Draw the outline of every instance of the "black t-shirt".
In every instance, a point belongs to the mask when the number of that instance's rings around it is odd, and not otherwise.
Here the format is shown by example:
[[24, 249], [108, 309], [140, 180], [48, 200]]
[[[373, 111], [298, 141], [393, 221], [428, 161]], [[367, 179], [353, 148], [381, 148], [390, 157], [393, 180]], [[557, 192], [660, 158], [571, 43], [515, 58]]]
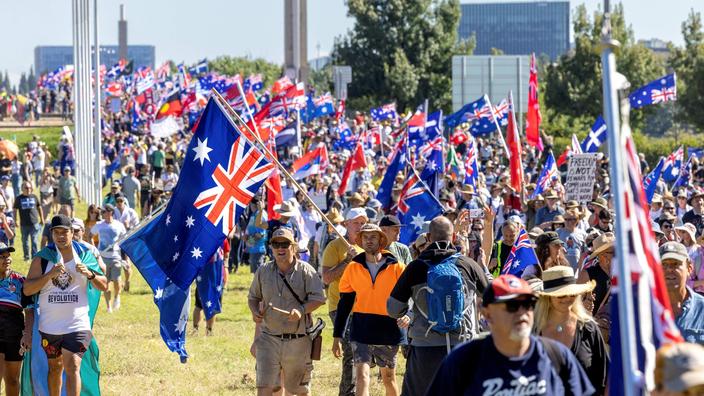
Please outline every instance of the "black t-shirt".
[[37, 210], [39, 199], [34, 195], [28, 195], [22, 194], [15, 198], [14, 209], [19, 210], [20, 226], [31, 226], [39, 223], [40, 221], [38, 208]]
[[[502, 268], [506, 261], [509, 255], [513, 245], [508, 245], [502, 241], [493, 244], [493, 248], [491, 254], [491, 259], [497, 258], [497, 254], [500, 253], [497, 261], [500, 268]], [[498, 252], [498, 248], [499, 244], [501, 245], [500, 252]]]
[[536, 337], [532, 336], [529, 349], [525, 355], [517, 358], [509, 358], [500, 353], [495, 347], [492, 337], [488, 337], [457, 346], [443, 361], [426, 393], [428, 395], [577, 395], [592, 395], [595, 391], [585, 373], [573, 354], [564, 345], [554, 342], [555, 346], [563, 357], [568, 383], [564, 384], [543, 346]]
[[[11, 169], [12, 164], [10, 160], [6, 158], [0, 160], [0, 176], [9, 176], [11, 172]], [[9, 168], [10, 170], [4, 171], [3, 168]]]
[[610, 281], [610, 275], [604, 272], [604, 270], [597, 264], [586, 269], [590, 280], [594, 280], [596, 284], [593, 293], [595, 296], [594, 306], [592, 314], [594, 317], [596, 315], [607, 296], [608, 296], [611, 284]]

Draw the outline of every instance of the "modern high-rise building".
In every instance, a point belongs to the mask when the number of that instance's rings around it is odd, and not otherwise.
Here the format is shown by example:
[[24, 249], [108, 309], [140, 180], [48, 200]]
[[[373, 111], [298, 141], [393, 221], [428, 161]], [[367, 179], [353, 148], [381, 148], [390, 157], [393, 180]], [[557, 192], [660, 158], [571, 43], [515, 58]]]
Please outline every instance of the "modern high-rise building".
[[476, 48], [473, 54], [480, 55], [490, 55], [493, 48], [500, 50], [507, 55], [526, 55], [534, 52], [536, 55], [547, 54], [553, 61], [570, 49], [570, 2], [565, 0], [543, 0], [541, 1], [504, 2], [477, 2], [461, 4], [461, 16], [459, 28], [459, 37], [464, 40], [474, 34], [476, 38]]
[[[36, 73], [39, 74], [54, 71], [57, 67], [69, 64], [73, 64], [73, 46], [36, 46], [34, 52], [34, 68]], [[134, 68], [145, 66], [151, 67], [153, 70], [155, 63], [155, 46], [149, 45], [129, 45], [127, 48], [127, 60], [134, 60]], [[109, 68], [120, 60], [118, 54], [119, 48], [115, 45], [100, 45], [100, 62]], [[93, 48], [91, 48], [91, 60], [93, 57]]]

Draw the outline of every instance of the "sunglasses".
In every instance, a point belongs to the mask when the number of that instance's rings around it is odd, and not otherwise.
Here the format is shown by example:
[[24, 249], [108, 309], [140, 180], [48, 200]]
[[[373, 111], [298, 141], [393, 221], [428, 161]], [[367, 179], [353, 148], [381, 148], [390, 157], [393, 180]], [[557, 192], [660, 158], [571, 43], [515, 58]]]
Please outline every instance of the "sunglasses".
[[290, 247], [291, 243], [289, 242], [272, 242], [271, 245], [273, 249], [285, 249]]
[[667, 223], [665, 223], [660, 227], [663, 229], [671, 229], [672, 227], [672, 225]]
[[521, 307], [529, 311], [534, 309], [536, 305], [537, 300], [533, 298], [528, 299], [510, 300], [505, 302], [506, 311], [510, 313], [516, 313]]

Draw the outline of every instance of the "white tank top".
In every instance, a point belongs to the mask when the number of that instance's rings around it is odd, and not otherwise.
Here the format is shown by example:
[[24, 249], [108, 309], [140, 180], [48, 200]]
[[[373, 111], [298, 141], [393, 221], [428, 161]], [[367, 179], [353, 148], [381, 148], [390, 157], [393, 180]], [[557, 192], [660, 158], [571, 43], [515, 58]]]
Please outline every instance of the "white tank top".
[[[89, 315], [89, 307], [87, 295], [87, 288], [88, 280], [84, 275], [77, 273], [75, 259], [65, 263], [66, 271], [47, 282], [45, 286], [40, 290], [39, 299], [39, 330], [48, 334], [60, 335], [78, 331], [91, 330]], [[49, 272], [55, 264], [49, 261], [45, 273]]]

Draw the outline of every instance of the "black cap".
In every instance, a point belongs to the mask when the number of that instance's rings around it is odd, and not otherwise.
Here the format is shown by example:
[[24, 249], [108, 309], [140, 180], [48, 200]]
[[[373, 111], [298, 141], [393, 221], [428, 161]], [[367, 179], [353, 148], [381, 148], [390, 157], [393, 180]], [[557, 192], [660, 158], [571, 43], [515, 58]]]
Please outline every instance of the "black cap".
[[554, 243], [561, 242], [559, 236], [556, 232], [552, 231], [548, 231], [548, 232], [538, 235], [535, 241], [536, 245], [548, 245]]
[[58, 228], [62, 228], [71, 229], [72, 227], [72, 219], [67, 216], [62, 214], [58, 214], [53, 217], [51, 221], [51, 229]]
[[102, 209], [102, 211], [105, 211], [113, 213], [115, 209], [115, 207], [111, 204], [105, 204]]
[[386, 226], [402, 226], [401, 222], [400, 221], [397, 216], [393, 215], [386, 215], [381, 218], [381, 219], [378, 225], [381, 227]]
[[5, 243], [1, 242], [0, 243], [0, 254], [8, 252], [14, 252], [16, 248], [9, 246], [8, 247]]

